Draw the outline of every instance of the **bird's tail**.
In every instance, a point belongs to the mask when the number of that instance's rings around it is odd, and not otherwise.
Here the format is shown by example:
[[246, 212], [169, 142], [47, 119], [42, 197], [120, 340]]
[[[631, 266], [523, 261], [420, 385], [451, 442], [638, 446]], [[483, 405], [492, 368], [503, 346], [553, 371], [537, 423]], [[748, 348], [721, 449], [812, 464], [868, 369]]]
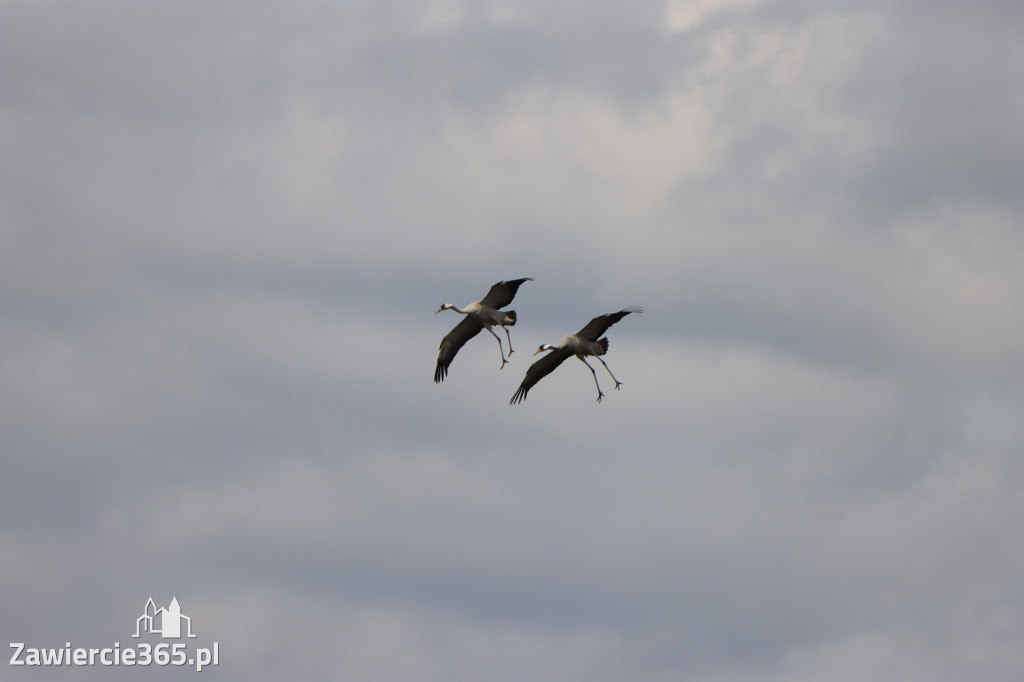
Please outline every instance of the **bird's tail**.
[[596, 342], [600, 345], [602, 349], [602, 355], [607, 353], [609, 345], [608, 337], [603, 337]]
[[505, 312], [505, 321], [502, 326], [515, 326], [517, 319], [516, 311], [510, 310]]

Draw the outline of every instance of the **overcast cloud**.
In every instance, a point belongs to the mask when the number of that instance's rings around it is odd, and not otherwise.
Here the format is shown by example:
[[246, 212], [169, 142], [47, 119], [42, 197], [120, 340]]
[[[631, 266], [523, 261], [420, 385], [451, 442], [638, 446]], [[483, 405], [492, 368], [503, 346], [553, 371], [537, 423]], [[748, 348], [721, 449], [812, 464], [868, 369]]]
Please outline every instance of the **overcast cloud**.
[[[0, 0], [0, 641], [36, 647], [127, 647], [147, 597], [163, 607], [176, 596], [198, 635], [188, 646], [219, 644], [220, 664], [202, 675], [225, 680], [705, 682], [1017, 681], [1024, 678], [1024, 226], [1024, 5], [1005, 2], [848, 2], [844, 0], [492, 1], [97, 2]], [[540, 343], [553, 343], [597, 315], [638, 303], [646, 309], [611, 328], [608, 365], [624, 385], [597, 405], [587, 369], [567, 362], [514, 407], [507, 405]], [[487, 334], [464, 347], [441, 386], [431, 382], [439, 340], [460, 318], [436, 306], [478, 300], [494, 281], [533, 276], [518, 292], [511, 364], [500, 371]], [[185, 670], [90, 667], [67, 672], [77, 680], [178, 678]], [[0, 679], [40, 679], [41, 670], [3, 665]]]

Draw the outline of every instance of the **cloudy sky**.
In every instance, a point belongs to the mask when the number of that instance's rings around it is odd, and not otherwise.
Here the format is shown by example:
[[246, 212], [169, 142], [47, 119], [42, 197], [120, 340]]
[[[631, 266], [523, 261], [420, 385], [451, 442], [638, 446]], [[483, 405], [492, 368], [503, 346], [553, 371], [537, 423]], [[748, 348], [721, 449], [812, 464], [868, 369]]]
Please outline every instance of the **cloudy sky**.
[[[1024, 88], [1023, 5], [1007, 2], [793, 0], [479, 1], [0, 1], [0, 640], [35, 647], [127, 647], [148, 596], [163, 606], [176, 596], [198, 636], [189, 647], [219, 645], [220, 665], [202, 674], [224, 680], [707, 682], [1014, 681], [1024, 678], [1024, 227]], [[431, 382], [439, 340], [460, 318], [438, 305], [476, 301], [496, 280], [533, 277], [517, 294], [512, 363], [503, 370], [486, 333], [463, 348], [443, 385]], [[607, 398], [598, 404], [587, 368], [569, 361], [513, 408], [508, 403], [539, 345], [581, 328], [591, 317], [635, 304], [646, 308], [610, 329], [609, 367], [624, 384], [619, 392], [595, 362]], [[186, 670], [91, 667], [67, 673], [76, 680], [180, 678]], [[0, 680], [40, 679], [41, 671], [3, 665]]]

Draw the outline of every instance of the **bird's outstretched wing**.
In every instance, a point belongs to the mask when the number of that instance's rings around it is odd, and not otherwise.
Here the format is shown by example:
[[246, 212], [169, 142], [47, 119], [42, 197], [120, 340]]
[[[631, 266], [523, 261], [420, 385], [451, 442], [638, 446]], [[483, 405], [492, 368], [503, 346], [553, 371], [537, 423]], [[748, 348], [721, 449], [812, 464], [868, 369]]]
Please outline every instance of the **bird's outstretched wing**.
[[526, 281], [533, 281], [533, 278], [522, 278], [514, 280], [498, 282], [491, 287], [487, 294], [480, 302], [481, 304], [495, 309], [499, 309], [511, 303], [519, 287]]
[[510, 405], [518, 403], [526, 399], [528, 392], [533, 386], [559, 366], [564, 360], [573, 355], [573, 351], [566, 349], [553, 349], [547, 355], [534, 363], [530, 366], [520, 386], [510, 400]]
[[434, 378], [435, 383], [440, 383], [446, 377], [449, 366], [458, 352], [467, 341], [477, 335], [482, 329], [482, 325], [471, 316], [467, 316], [443, 338], [440, 346]]
[[596, 341], [613, 325], [629, 314], [643, 312], [642, 308], [638, 306], [631, 306], [615, 313], [606, 314], [594, 318], [583, 328], [576, 335], [591, 341]]

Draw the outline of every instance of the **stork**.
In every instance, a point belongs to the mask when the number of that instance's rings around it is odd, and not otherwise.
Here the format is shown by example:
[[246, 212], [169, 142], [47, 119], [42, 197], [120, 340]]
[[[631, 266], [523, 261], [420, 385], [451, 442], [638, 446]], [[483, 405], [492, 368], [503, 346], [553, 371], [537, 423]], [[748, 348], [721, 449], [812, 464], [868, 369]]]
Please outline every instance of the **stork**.
[[453, 310], [467, 316], [446, 335], [441, 342], [434, 377], [435, 384], [443, 381], [454, 358], [463, 345], [485, 328], [495, 337], [499, 344], [499, 351], [502, 363], [499, 369], [502, 369], [507, 362], [499, 336], [493, 332], [492, 326], [500, 326], [505, 330], [508, 341], [510, 355], [514, 352], [507, 327], [516, 324], [517, 316], [515, 310], [503, 311], [499, 310], [511, 303], [519, 287], [526, 281], [533, 281], [532, 277], [495, 283], [481, 300], [460, 308], [451, 303], [443, 303], [435, 313], [439, 313], [444, 310]]
[[607, 353], [609, 343], [607, 337], [601, 337], [611, 326], [630, 314], [643, 312], [642, 308], [634, 306], [616, 312], [595, 317], [577, 333], [566, 335], [558, 345], [542, 344], [534, 355], [547, 351], [551, 351], [547, 355], [534, 363], [527, 371], [524, 379], [510, 401], [510, 405], [518, 403], [526, 399], [529, 390], [543, 378], [556, 369], [564, 360], [574, 355], [582, 361], [592, 373], [598, 393], [597, 403], [606, 395], [601, 391], [594, 368], [585, 360], [586, 356], [596, 357], [604, 366], [615, 383], [615, 389], [618, 390], [622, 383], [616, 379], [601, 356]]

